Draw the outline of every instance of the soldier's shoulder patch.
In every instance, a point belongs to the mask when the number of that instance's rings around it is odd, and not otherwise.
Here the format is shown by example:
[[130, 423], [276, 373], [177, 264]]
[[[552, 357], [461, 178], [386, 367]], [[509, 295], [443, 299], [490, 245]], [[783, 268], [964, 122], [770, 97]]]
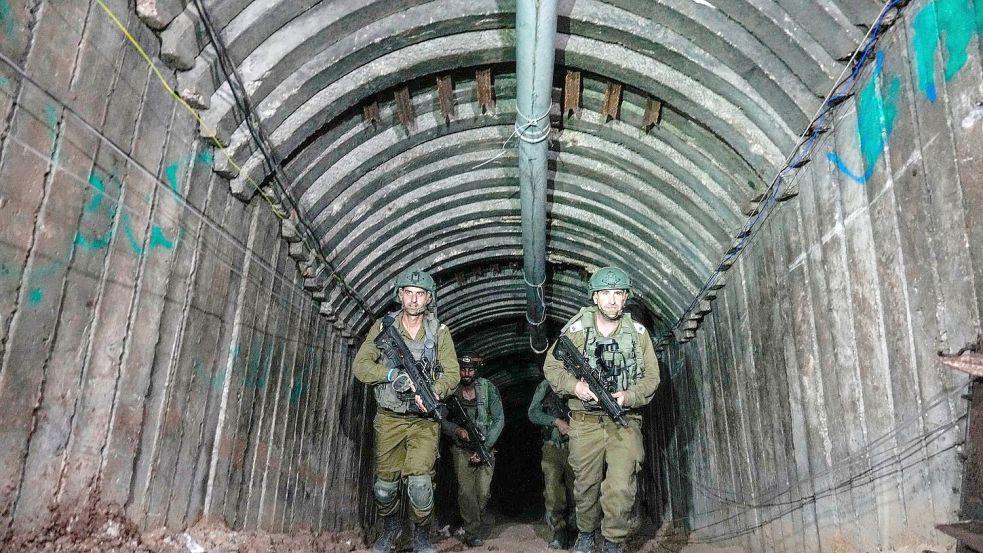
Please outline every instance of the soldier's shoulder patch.
[[633, 322], [635, 329], [638, 334], [644, 334], [645, 332], [645, 328], [642, 324], [635, 322]]
[[583, 331], [584, 327], [582, 321], [578, 320], [569, 326], [567, 330], [572, 333], [574, 332], [578, 332]]

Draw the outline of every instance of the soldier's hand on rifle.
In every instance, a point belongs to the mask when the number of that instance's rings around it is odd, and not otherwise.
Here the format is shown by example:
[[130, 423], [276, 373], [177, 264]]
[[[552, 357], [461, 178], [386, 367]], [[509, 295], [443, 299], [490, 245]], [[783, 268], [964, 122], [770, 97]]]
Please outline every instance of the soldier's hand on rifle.
[[612, 393], [612, 398], [615, 399], [619, 407], [623, 407], [626, 397], [626, 391], [620, 391]]
[[469, 464], [473, 465], [477, 465], [482, 464], [482, 460], [481, 459], [477, 452], [474, 452], [469, 458]]
[[561, 434], [565, 436], [568, 435], [570, 427], [568, 423], [564, 419], [560, 418], [554, 418], [553, 424]]
[[467, 430], [463, 428], [459, 428], [454, 432], [457, 438], [462, 441], [470, 442], [470, 436]]
[[583, 401], [597, 401], [598, 399], [594, 393], [590, 389], [588, 384], [584, 380], [580, 380], [576, 385], [574, 392], [577, 397]]

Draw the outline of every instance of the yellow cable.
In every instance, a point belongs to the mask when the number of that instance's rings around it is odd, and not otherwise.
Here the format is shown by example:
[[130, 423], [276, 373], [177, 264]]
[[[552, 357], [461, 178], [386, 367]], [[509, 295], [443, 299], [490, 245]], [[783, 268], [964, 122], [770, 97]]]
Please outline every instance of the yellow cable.
[[[270, 206], [272, 212], [278, 219], [283, 220], [287, 218], [265, 193], [257, 183], [237, 165], [225, 148], [217, 138], [215, 131], [204, 122], [196, 110], [189, 105], [185, 100], [178, 95], [168, 83], [154, 62], [110, 8], [101, 0], [95, 0], [112, 20], [153, 71], [162, 85], [197, 121], [209, 135], [216, 148], [220, 150], [229, 162], [255, 189]], [[348, 290], [347, 284], [334, 271], [330, 269], [331, 277]], [[306, 243], [305, 238], [301, 232], [301, 239], [309, 249], [317, 255], [318, 251]]]
[[164, 88], [191, 114], [210, 136], [213, 143], [219, 149], [229, 162], [256, 190], [270, 205], [275, 216], [282, 220], [285, 218], [276, 207], [271, 200], [253, 180], [248, 174], [243, 173], [241, 168], [235, 162], [221, 143], [217, 138], [215, 131], [206, 124], [195, 109], [191, 106], [173, 90], [151, 58], [139, 44], [120, 20], [102, 0], [95, 0], [99, 5], [113, 21], [146, 62], [153, 71]]

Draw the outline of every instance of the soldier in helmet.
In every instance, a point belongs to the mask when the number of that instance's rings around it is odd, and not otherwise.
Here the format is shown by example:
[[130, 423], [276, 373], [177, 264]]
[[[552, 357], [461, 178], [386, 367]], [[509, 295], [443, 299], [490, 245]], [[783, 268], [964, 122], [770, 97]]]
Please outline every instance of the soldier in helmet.
[[464, 543], [471, 548], [484, 545], [480, 536], [481, 516], [490, 496], [490, 486], [494, 469], [494, 462], [484, 463], [475, 450], [476, 441], [483, 437], [485, 447], [491, 452], [504, 427], [504, 415], [500, 395], [494, 384], [478, 375], [484, 361], [475, 353], [466, 353], [460, 357], [461, 386], [455, 393], [458, 402], [482, 436], [471, 436], [464, 423], [462, 414], [451, 408], [449, 418], [442, 422], [442, 431], [453, 439], [452, 454], [453, 464], [458, 486], [458, 502], [460, 514], [464, 524]]
[[536, 388], [528, 410], [528, 418], [534, 424], [542, 428], [543, 442], [541, 450], [541, 467], [543, 472], [544, 482], [545, 517], [552, 534], [548, 547], [552, 549], [564, 549], [568, 545], [571, 530], [575, 528], [576, 521], [573, 491], [574, 477], [568, 461], [569, 449], [569, 407], [554, 392], [547, 381], [543, 380]]
[[[403, 529], [398, 517], [404, 488], [408, 497], [410, 517], [414, 525], [412, 542], [414, 553], [437, 553], [430, 542], [429, 531], [432, 515], [434, 493], [432, 481], [439, 440], [439, 423], [426, 413], [420, 397], [412, 392], [398, 392], [393, 381], [404, 381], [405, 377], [379, 349], [374, 341], [384, 327], [381, 319], [372, 326], [354, 359], [353, 367], [355, 378], [371, 387], [378, 407], [374, 422], [375, 438], [375, 478], [373, 489], [378, 514], [382, 521], [382, 530], [372, 549], [373, 553], [390, 553]], [[393, 325], [417, 361], [426, 358], [434, 367], [432, 388], [439, 398], [449, 397], [460, 380], [459, 364], [448, 327], [439, 322], [431, 309], [437, 299], [434, 279], [425, 271], [411, 270], [400, 275], [393, 284], [401, 309], [390, 314], [394, 320]]]
[[[629, 518], [635, 501], [637, 472], [644, 458], [641, 428], [641, 415], [635, 411], [650, 402], [660, 382], [659, 368], [651, 338], [645, 328], [622, 311], [632, 288], [626, 271], [613, 267], [604, 267], [595, 272], [588, 283], [592, 305], [581, 309], [561, 330], [583, 353], [591, 367], [597, 369], [600, 355], [603, 375], [616, 402], [628, 411], [626, 427], [622, 427], [597, 406], [597, 398], [586, 383], [573, 376], [549, 350], [544, 367], [546, 379], [557, 394], [569, 397], [570, 420], [569, 461], [575, 475], [574, 492], [576, 504], [578, 535], [571, 553], [589, 553], [593, 548], [598, 528], [603, 538], [602, 553], [619, 553], [630, 530]], [[600, 340], [605, 340], [606, 347], [594, 348]]]

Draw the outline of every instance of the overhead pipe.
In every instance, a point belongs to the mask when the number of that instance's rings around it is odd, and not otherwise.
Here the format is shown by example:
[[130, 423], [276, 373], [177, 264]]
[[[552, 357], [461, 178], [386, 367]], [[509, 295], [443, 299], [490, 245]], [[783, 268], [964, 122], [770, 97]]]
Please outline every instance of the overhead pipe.
[[545, 320], [545, 296], [543, 286], [545, 282], [546, 233], [547, 142], [550, 132], [550, 111], [552, 103], [552, 91], [557, 13], [557, 0], [519, 0], [517, 4], [516, 31], [517, 101], [516, 135], [519, 139], [518, 156], [523, 257], [523, 276], [525, 281], [527, 300], [526, 316], [532, 349], [538, 353], [545, 352], [548, 344], [543, 324]]

